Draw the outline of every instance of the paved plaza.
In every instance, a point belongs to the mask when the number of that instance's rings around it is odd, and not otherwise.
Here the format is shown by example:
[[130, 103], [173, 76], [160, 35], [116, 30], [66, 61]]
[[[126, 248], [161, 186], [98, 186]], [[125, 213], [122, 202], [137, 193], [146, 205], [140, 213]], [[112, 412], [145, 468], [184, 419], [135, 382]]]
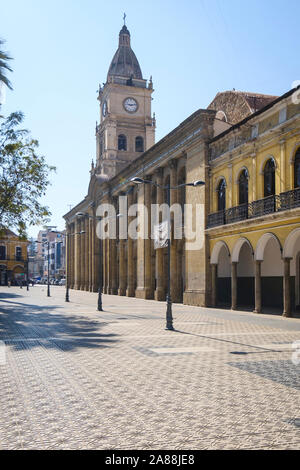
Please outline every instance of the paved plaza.
[[4, 341], [0, 370], [0, 449], [172, 449], [176, 450], [209, 449], [300, 449], [300, 421], [299, 378], [300, 368], [293, 342], [300, 339], [300, 318], [285, 319], [279, 316], [174, 305], [174, 332], [165, 330], [165, 303], [113, 296], [103, 296], [104, 312], [96, 312], [97, 294], [70, 290], [70, 303], [64, 303], [64, 287], [51, 287], [51, 297], [47, 299], [47, 286], [36, 286], [27, 292], [25, 288], [0, 288], [0, 340]]

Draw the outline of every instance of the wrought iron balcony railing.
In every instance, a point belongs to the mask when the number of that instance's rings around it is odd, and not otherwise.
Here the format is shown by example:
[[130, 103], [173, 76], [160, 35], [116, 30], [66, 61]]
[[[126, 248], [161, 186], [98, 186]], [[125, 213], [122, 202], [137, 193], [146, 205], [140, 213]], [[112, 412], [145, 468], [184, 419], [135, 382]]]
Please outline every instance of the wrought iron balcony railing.
[[238, 206], [214, 213], [208, 215], [207, 228], [210, 228], [218, 226], [258, 217], [295, 208], [300, 206], [300, 188], [299, 188], [279, 194], [267, 197], [260, 200], [254, 201], [248, 204], [242, 204]]
[[285, 192], [280, 194], [280, 211], [285, 210], [292, 209], [300, 206], [300, 188], [298, 188], [293, 190]]

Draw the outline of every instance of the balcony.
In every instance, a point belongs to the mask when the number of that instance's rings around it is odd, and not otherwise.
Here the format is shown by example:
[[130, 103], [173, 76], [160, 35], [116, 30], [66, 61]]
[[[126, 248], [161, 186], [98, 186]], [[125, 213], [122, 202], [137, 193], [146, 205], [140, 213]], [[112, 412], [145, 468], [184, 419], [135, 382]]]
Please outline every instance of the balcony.
[[207, 228], [209, 228], [241, 221], [258, 217], [295, 208], [300, 207], [300, 188], [298, 188], [293, 190], [261, 199], [248, 204], [244, 204], [208, 215]]

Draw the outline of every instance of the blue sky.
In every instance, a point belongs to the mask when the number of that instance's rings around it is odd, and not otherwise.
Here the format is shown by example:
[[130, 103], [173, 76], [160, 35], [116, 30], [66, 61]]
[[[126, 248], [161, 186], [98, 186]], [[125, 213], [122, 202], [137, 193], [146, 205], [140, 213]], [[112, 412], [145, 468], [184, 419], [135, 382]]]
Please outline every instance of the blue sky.
[[[6, 40], [6, 48], [14, 58], [12, 65], [15, 73], [9, 75], [15, 90], [7, 93], [6, 102], [2, 109], [3, 115], [21, 109], [26, 115], [25, 125], [40, 142], [40, 152], [45, 155], [49, 164], [57, 166], [57, 173], [51, 177], [52, 184], [44, 201], [52, 211], [52, 224], [61, 229], [65, 226], [62, 216], [73, 205], [77, 204], [87, 193], [91, 160], [95, 155], [95, 124], [99, 117], [99, 105], [95, 95], [99, 83], [105, 82], [109, 64], [118, 46], [118, 35], [123, 23], [123, 12], [127, 13], [127, 26], [131, 33], [132, 47], [140, 63], [144, 78], [149, 78], [152, 74], [155, 89], [153, 107], [157, 120], [156, 141], [160, 139], [196, 110], [207, 107], [218, 91], [233, 89], [279, 95], [291, 88], [293, 80], [300, 80], [299, 40], [300, 1], [265, 0], [246, 2], [235, 0], [156, 0], [145, 2], [133, 0], [108, 2], [100, 0], [15, 0], [11, 2], [0, 0], [0, 37]], [[35, 236], [39, 227], [29, 229], [30, 236]]]

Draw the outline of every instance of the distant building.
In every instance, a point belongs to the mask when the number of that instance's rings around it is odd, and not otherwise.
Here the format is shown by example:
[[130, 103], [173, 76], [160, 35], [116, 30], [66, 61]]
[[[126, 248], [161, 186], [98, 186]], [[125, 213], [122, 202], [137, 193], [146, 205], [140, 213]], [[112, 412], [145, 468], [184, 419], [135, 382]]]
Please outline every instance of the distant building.
[[23, 284], [26, 282], [27, 278], [28, 261], [27, 252], [28, 241], [20, 238], [13, 232], [9, 229], [5, 229], [1, 231], [0, 240], [0, 286], [8, 285], [9, 281], [12, 285]]

